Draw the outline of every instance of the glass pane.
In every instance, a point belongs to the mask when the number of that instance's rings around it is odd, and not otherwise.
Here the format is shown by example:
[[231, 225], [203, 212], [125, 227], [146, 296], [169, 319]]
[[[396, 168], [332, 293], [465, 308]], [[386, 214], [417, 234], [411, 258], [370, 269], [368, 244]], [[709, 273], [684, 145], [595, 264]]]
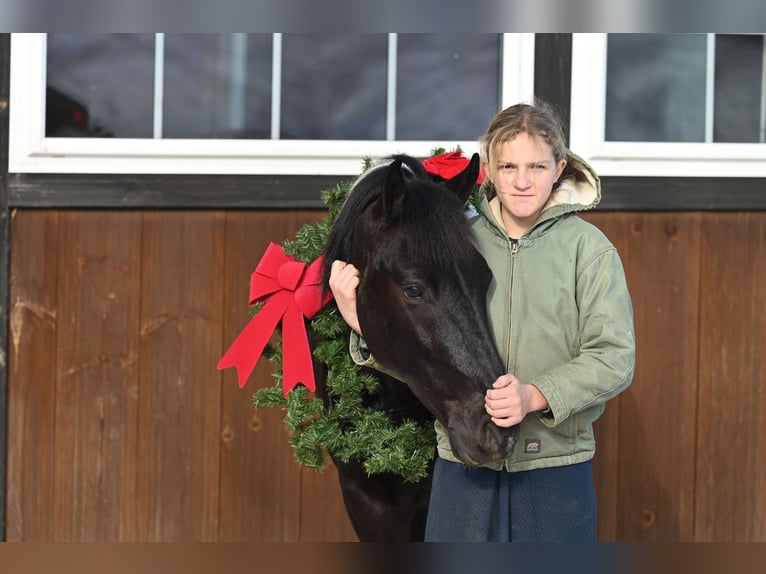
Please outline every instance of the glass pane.
[[704, 142], [705, 127], [706, 36], [702, 34], [609, 34], [607, 52], [606, 141]]
[[163, 138], [236, 138], [268, 139], [271, 133], [272, 34], [166, 34], [165, 39], [163, 123]]
[[340, 36], [335, 34], [284, 34], [283, 39], [283, 60], [281, 95], [281, 139], [385, 139], [386, 115], [386, 82], [387, 38], [385, 34], [352, 35]]
[[[272, 93], [272, 34], [165, 34], [163, 67], [162, 138], [238, 138], [267, 139], [271, 137]], [[388, 38], [386, 34], [339, 35], [335, 34], [287, 34], [283, 35], [280, 98], [280, 139], [320, 139], [381, 140], [386, 139], [386, 118]], [[154, 86], [154, 34], [49, 34], [48, 39], [48, 90], [46, 129], [47, 136], [153, 138]], [[396, 139], [476, 140], [498, 108], [501, 34], [454, 35], [430, 34], [399, 35], [396, 125]]]
[[763, 142], [761, 131], [762, 101], [764, 97], [762, 90], [764, 47], [764, 38], [760, 35], [716, 35], [714, 122], [714, 142], [745, 142], [754, 143]]
[[453, 34], [400, 34], [398, 38], [397, 101], [396, 140], [476, 140], [484, 131], [499, 108], [499, 80], [501, 36], [496, 34], [457, 35]]
[[47, 47], [46, 137], [96, 137], [151, 138], [153, 133], [154, 34], [48, 34]]

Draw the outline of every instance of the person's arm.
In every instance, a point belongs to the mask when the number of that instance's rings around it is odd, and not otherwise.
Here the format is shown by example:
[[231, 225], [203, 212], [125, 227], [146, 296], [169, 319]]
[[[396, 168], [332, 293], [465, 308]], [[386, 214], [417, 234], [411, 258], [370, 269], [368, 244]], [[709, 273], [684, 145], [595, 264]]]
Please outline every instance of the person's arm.
[[581, 335], [580, 353], [570, 361], [552, 368], [524, 384], [512, 374], [501, 375], [486, 394], [484, 407], [496, 425], [506, 427], [520, 423], [528, 413], [537, 412], [542, 421], [549, 426], [557, 425], [574, 413], [605, 402], [626, 388], [631, 383], [635, 362], [635, 343], [632, 308], [621, 262], [615, 250], [611, 249], [604, 252], [591, 263], [578, 278], [577, 298], [580, 311]]
[[549, 404], [549, 408], [538, 414], [545, 425], [556, 426], [573, 414], [594, 406], [602, 404], [627, 388], [632, 381], [635, 365], [635, 340], [632, 305], [622, 264], [615, 248], [606, 250], [591, 261], [578, 276], [576, 296], [580, 315], [580, 343], [578, 355], [566, 363], [556, 366], [525, 382], [538, 388]]

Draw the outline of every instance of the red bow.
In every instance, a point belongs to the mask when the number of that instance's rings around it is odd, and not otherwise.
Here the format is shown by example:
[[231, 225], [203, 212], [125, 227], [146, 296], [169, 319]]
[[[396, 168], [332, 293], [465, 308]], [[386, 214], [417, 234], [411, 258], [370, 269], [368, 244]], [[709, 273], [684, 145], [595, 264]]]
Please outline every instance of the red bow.
[[[438, 176], [446, 180], [450, 179], [465, 169], [470, 162], [470, 159], [464, 156], [461, 151], [454, 151], [427, 158], [421, 162], [427, 172]], [[482, 167], [477, 178], [477, 184], [481, 184], [484, 178], [484, 171]]]
[[218, 370], [233, 366], [237, 368], [239, 388], [244, 386], [276, 326], [282, 319], [283, 377], [283, 391], [285, 397], [300, 382], [312, 391], [316, 390], [311, 353], [305, 328], [304, 318], [311, 318], [333, 297], [330, 292], [323, 298], [321, 285], [322, 257], [318, 258], [309, 266], [286, 255], [281, 246], [271, 242], [264, 255], [251, 275], [249, 301], [251, 305], [258, 301], [266, 303], [244, 329], [217, 364]]

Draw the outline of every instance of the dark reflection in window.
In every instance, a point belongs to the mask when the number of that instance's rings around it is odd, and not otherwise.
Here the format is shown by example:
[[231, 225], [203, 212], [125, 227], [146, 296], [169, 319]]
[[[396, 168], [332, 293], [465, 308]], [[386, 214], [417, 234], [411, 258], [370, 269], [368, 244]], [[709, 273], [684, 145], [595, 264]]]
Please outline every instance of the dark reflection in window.
[[716, 35], [714, 123], [714, 142], [745, 142], [756, 143], [761, 141], [761, 125], [762, 85], [764, 46], [764, 39], [762, 35]]
[[452, 34], [400, 34], [398, 40], [397, 104], [396, 140], [475, 140], [482, 134], [499, 107], [500, 36], [495, 34], [458, 35]]
[[704, 34], [609, 34], [607, 53], [606, 141], [704, 142], [705, 127], [706, 38]]
[[97, 137], [150, 138], [153, 134], [154, 34], [48, 34], [47, 48], [46, 137]]
[[[233, 138], [266, 139], [272, 138], [272, 81], [273, 36], [269, 34], [165, 34], [160, 63], [162, 67], [161, 138]], [[388, 34], [285, 34], [282, 38], [282, 55], [280, 69], [278, 139], [383, 140], [387, 138]], [[49, 34], [47, 45], [48, 66], [47, 77], [46, 136], [85, 137], [154, 138], [155, 34]], [[498, 108], [501, 35], [404, 34], [398, 36], [395, 125], [395, 140], [476, 140]]]
[[268, 139], [271, 135], [272, 34], [167, 34], [165, 38], [163, 122], [163, 138], [241, 138]]
[[383, 34], [351, 35], [323, 34], [284, 34], [282, 47], [283, 61], [281, 95], [281, 139], [385, 139], [386, 111], [387, 36]]

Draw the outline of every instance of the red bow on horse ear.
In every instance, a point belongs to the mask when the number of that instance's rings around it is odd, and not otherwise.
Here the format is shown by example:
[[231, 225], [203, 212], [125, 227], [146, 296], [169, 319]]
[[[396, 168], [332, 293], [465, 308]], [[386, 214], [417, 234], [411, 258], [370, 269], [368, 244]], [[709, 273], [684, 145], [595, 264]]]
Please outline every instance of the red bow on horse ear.
[[309, 266], [286, 255], [281, 246], [271, 242], [263, 257], [251, 275], [249, 304], [260, 302], [266, 303], [235, 340], [217, 364], [219, 370], [232, 366], [236, 367], [240, 389], [244, 386], [277, 324], [282, 320], [283, 378], [284, 397], [300, 382], [312, 391], [316, 389], [310, 348], [308, 342], [304, 319], [313, 317], [320, 309], [332, 299], [332, 293], [323, 296], [322, 279], [322, 257], [318, 258]]
[[[469, 158], [465, 157], [461, 151], [453, 151], [434, 156], [426, 159], [421, 162], [428, 173], [438, 176], [445, 180], [449, 180], [459, 174], [467, 167], [470, 162]], [[481, 169], [477, 178], [477, 184], [482, 184], [484, 177], [484, 171]]]

